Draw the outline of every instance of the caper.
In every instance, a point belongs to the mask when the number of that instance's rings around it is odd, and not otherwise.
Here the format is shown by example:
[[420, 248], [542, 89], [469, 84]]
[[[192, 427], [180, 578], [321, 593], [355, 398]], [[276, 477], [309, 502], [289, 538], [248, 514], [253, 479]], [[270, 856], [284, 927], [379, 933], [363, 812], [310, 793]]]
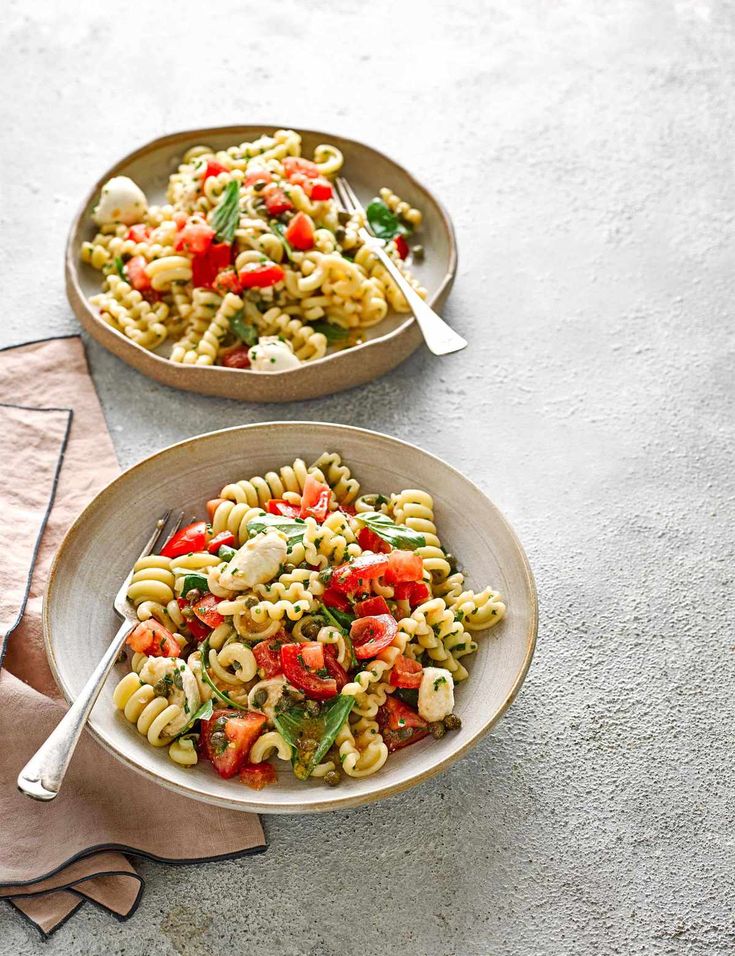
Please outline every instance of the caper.
[[436, 721], [430, 723], [429, 727], [432, 737], [436, 739], [441, 739], [445, 735], [446, 731], [446, 727], [442, 721]]
[[312, 738], [306, 738], [302, 739], [299, 743], [300, 744], [299, 749], [304, 752], [312, 752], [316, 750], [318, 746], [318, 742]]
[[253, 185], [254, 190], [259, 193], [264, 189], [267, 184], [264, 180], [257, 180]]
[[302, 626], [301, 631], [310, 641], [316, 641], [318, 634], [321, 629], [321, 625], [316, 620], [311, 619], [305, 621]]
[[333, 787], [337, 786], [340, 782], [341, 777], [340, 773], [336, 770], [331, 770], [325, 774], [324, 779], [323, 777], [325, 783], [330, 786]]
[[414, 260], [419, 261], [424, 260], [425, 251], [423, 245], [418, 244], [413, 246], [411, 250]]
[[450, 553], [445, 553], [445, 558], [450, 568], [450, 573], [455, 574], [458, 569], [458, 562], [456, 556]]
[[346, 235], [346, 231], [343, 226], [339, 226], [335, 232], [335, 236], [336, 240], [340, 243], [344, 242]]
[[191, 603], [197, 602], [201, 595], [201, 591], [196, 588], [192, 588], [187, 592], [186, 599]]
[[454, 714], [450, 714], [445, 717], [443, 721], [444, 727], [448, 730], [457, 730], [461, 728], [462, 724], [461, 720], [458, 716]]
[[263, 688], [259, 688], [253, 696], [253, 701], [257, 707], [262, 707], [266, 702], [268, 698], [268, 692]]
[[338, 213], [338, 220], [340, 224], [344, 225], [348, 223], [351, 218], [351, 214], [345, 211], [341, 210]]
[[317, 716], [320, 711], [320, 707], [318, 702], [312, 700], [308, 700], [305, 706], [306, 712], [311, 716]]

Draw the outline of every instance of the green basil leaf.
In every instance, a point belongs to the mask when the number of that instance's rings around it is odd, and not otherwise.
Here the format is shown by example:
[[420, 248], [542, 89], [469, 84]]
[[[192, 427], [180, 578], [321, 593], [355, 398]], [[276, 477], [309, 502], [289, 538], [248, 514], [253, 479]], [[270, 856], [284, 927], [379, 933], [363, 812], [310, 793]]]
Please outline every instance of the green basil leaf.
[[410, 688], [398, 688], [395, 693], [403, 702], [415, 709], [418, 707], [418, 689]]
[[367, 206], [366, 213], [369, 225], [373, 233], [379, 238], [388, 240], [399, 234], [408, 235], [410, 230], [389, 208], [382, 200], [376, 198]]
[[[274, 714], [274, 725], [293, 749], [292, 762], [295, 775], [300, 779], [304, 780], [308, 778], [330, 748], [353, 707], [356, 698], [351, 696], [339, 695], [321, 705], [319, 716], [310, 716], [302, 705], [295, 705]], [[302, 750], [301, 743], [305, 731], [310, 739], [319, 734], [317, 750], [313, 751]]]
[[202, 704], [181, 730], [176, 736], [180, 737], [186, 734], [193, 726], [197, 720], [206, 720], [210, 718], [213, 712], [213, 703], [211, 697], [209, 700]]
[[244, 343], [250, 346], [257, 344], [258, 338], [258, 333], [254, 325], [245, 323], [242, 317], [243, 313], [241, 309], [237, 314], [230, 319], [230, 327], [233, 333]]
[[202, 592], [209, 592], [208, 580], [205, 575], [198, 573], [189, 573], [184, 576], [181, 596], [186, 597], [190, 590], [196, 589]]
[[286, 536], [289, 546], [302, 541], [305, 529], [304, 519], [292, 519], [278, 515], [264, 514], [253, 519], [246, 525], [250, 537], [263, 532], [273, 529], [283, 532]]
[[224, 561], [229, 563], [237, 552], [235, 549], [227, 545], [222, 545], [218, 550], [217, 555]]
[[378, 512], [362, 512], [355, 516], [358, 521], [362, 522], [370, 529], [393, 547], [399, 549], [413, 550], [417, 548], [426, 546], [426, 541], [423, 535], [403, 525], [397, 525], [385, 514]]
[[239, 206], [240, 190], [239, 183], [235, 180], [231, 180], [225, 188], [219, 202], [212, 215], [211, 225], [215, 230], [215, 241], [232, 243], [240, 218], [240, 211]]
[[123, 260], [119, 255], [114, 258], [114, 265], [116, 270], [118, 274], [122, 280], [127, 282], [128, 280], [125, 272]]
[[314, 331], [323, 334], [326, 338], [329, 345], [343, 344], [349, 339], [351, 334], [350, 330], [342, 328], [327, 321], [318, 321], [310, 324]]

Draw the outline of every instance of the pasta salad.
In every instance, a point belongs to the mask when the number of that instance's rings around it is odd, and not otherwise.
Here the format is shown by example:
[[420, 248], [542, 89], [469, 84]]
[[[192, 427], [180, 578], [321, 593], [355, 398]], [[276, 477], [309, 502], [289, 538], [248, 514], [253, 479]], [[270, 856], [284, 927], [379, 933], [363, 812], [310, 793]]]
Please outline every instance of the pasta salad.
[[[361, 342], [364, 330], [381, 322], [390, 311], [409, 312], [407, 303], [381, 263], [360, 238], [359, 229], [366, 224], [362, 213], [349, 214], [340, 210], [330, 180], [344, 164], [341, 151], [329, 143], [317, 146], [311, 159], [301, 156], [301, 137], [292, 130], [280, 130], [247, 143], [216, 151], [204, 145], [190, 148], [169, 180], [165, 205], [151, 205], [140, 187], [127, 176], [115, 176], [104, 185], [92, 218], [100, 229], [92, 241], [82, 243], [81, 259], [103, 273], [102, 291], [90, 299], [104, 321], [142, 347], [153, 351], [167, 342], [171, 362], [278, 372]], [[407, 270], [408, 261], [423, 256], [422, 246], [409, 247], [407, 239], [421, 224], [422, 214], [384, 186], [365, 212], [373, 232], [387, 241], [386, 249], [421, 296], [427, 294]]]
[[440, 545], [430, 494], [412, 488], [389, 494], [364, 494], [337, 452], [325, 452], [309, 468], [302, 459], [262, 476], [227, 484], [207, 505], [207, 519], [195, 521], [175, 533], [158, 553], [137, 561], [128, 593], [140, 622], [128, 636], [131, 670], [114, 688], [114, 704], [153, 747], [166, 747], [173, 762], [188, 767], [207, 760], [222, 778], [236, 777], [257, 790], [278, 779], [271, 757], [288, 763], [299, 780], [314, 778], [335, 786], [343, 776], [364, 777], [381, 770], [390, 754], [430, 736], [438, 739], [461, 725], [454, 711], [454, 687], [469, 676], [463, 659], [477, 650], [476, 635], [502, 620], [506, 607], [491, 586], [477, 592], [468, 589], [454, 557]]

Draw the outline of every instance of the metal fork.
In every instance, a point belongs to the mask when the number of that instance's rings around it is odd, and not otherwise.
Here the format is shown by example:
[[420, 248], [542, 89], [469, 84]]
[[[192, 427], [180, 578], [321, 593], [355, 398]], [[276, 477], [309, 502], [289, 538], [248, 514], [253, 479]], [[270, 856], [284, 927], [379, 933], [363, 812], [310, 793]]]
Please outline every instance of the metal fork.
[[[132, 625], [139, 623], [135, 611], [126, 596], [133, 574], [132, 570], [125, 579], [114, 600], [114, 608], [124, 619], [107, 650], [76, 699], [60, 722], [19, 774], [17, 781], [18, 788], [32, 798], [44, 801], [53, 800], [58, 794], [70, 761], [89, 715], [102, 687], [121, 651]], [[165, 531], [170, 515], [168, 511], [157, 520], [153, 532], [137, 560], [146, 557], [155, 551], [159, 542], [166, 539], [178, 529], [183, 518], [183, 512], [166, 535]]]
[[[417, 322], [429, 349], [434, 355], [443, 355], [458, 351], [466, 347], [468, 343], [449, 326], [417, 293], [385, 250], [386, 241], [377, 237], [364, 226], [357, 231], [365, 245], [376, 255], [404, 296]], [[362, 213], [366, 222], [365, 211], [350, 185], [344, 177], [338, 177], [335, 182], [338, 201], [347, 213]]]

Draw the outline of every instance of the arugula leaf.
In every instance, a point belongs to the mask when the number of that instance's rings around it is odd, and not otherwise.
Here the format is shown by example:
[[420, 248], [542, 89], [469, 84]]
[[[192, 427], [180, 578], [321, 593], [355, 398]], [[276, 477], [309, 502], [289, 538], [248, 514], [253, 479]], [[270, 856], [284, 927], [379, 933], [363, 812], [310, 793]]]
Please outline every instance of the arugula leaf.
[[248, 522], [247, 529], [250, 537], [263, 532], [273, 529], [283, 532], [286, 536], [289, 546], [302, 541], [305, 529], [305, 523], [303, 519], [291, 519], [280, 515], [264, 514], [257, 517]]
[[382, 200], [376, 198], [367, 206], [366, 213], [368, 222], [373, 233], [379, 238], [388, 240], [399, 234], [406, 235], [410, 234], [410, 229], [403, 223], [399, 219]]
[[180, 737], [187, 733], [190, 730], [197, 720], [206, 720], [211, 717], [214, 708], [212, 698], [202, 704], [194, 714], [194, 715], [190, 717], [186, 724], [176, 736]]
[[232, 243], [235, 232], [239, 224], [240, 214], [239, 206], [240, 190], [239, 183], [235, 180], [231, 180], [226, 186], [219, 202], [212, 215], [211, 225], [215, 230], [215, 239], [219, 242]]
[[281, 241], [284, 247], [284, 249], [289, 260], [292, 261], [293, 248], [286, 238], [285, 233], [286, 227], [280, 222], [276, 220], [271, 220], [270, 225], [271, 229]]
[[[356, 698], [350, 696], [338, 695], [321, 706], [319, 715], [315, 717], [307, 713], [305, 706], [298, 704], [274, 714], [274, 725], [293, 749], [292, 760], [295, 775], [300, 779], [304, 780], [308, 778], [330, 748], [353, 707]], [[312, 751], [301, 747], [304, 738], [313, 740], [319, 734], [317, 750]]]
[[318, 321], [310, 324], [314, 331], [324, 334], [329, 345], [344, 344], [350, 337], [350, 330], [335, 325], [327, 321]]
[[127, 277], [125, 273], [123, 259], [119, 256], [115, 256], [114, 261], [115, 269], [122, 280], [128, 282]]
[[237, 702], [233, 699], [224, 691], [220, 690], [209, 675], [208, 667], [209, 655], [209, 637], [203, 643], [201, 649], [201, 675], [204, 682], [210, 687], [213, 697], [215, 697], [227, 706], [243, 710], [248, 710], [248, 706]]
[[182, 597], [186, 597], [190, 590], [196, 589], [202, 592], [209, 592], [208, 580], [205, 575], [198, 573], [187, 573], [184, 578], [181, 594]]
[[423, 535], [403, 525], [397, 525], [385, 514], [378, 512], [365, 512], [356, 514], [356, 519], [362, 522], [370, 529], [393, 547], [399, 549], [415, 550], [417, 548], [426, 546], [426, 541]]
[[250, 346], [257, 344], [258, 338], [258, 333], [254, 325], [243, 322], [243, 310], [239, 310], [230, 320], [230, 328], [238, 337], [241, 341]]

